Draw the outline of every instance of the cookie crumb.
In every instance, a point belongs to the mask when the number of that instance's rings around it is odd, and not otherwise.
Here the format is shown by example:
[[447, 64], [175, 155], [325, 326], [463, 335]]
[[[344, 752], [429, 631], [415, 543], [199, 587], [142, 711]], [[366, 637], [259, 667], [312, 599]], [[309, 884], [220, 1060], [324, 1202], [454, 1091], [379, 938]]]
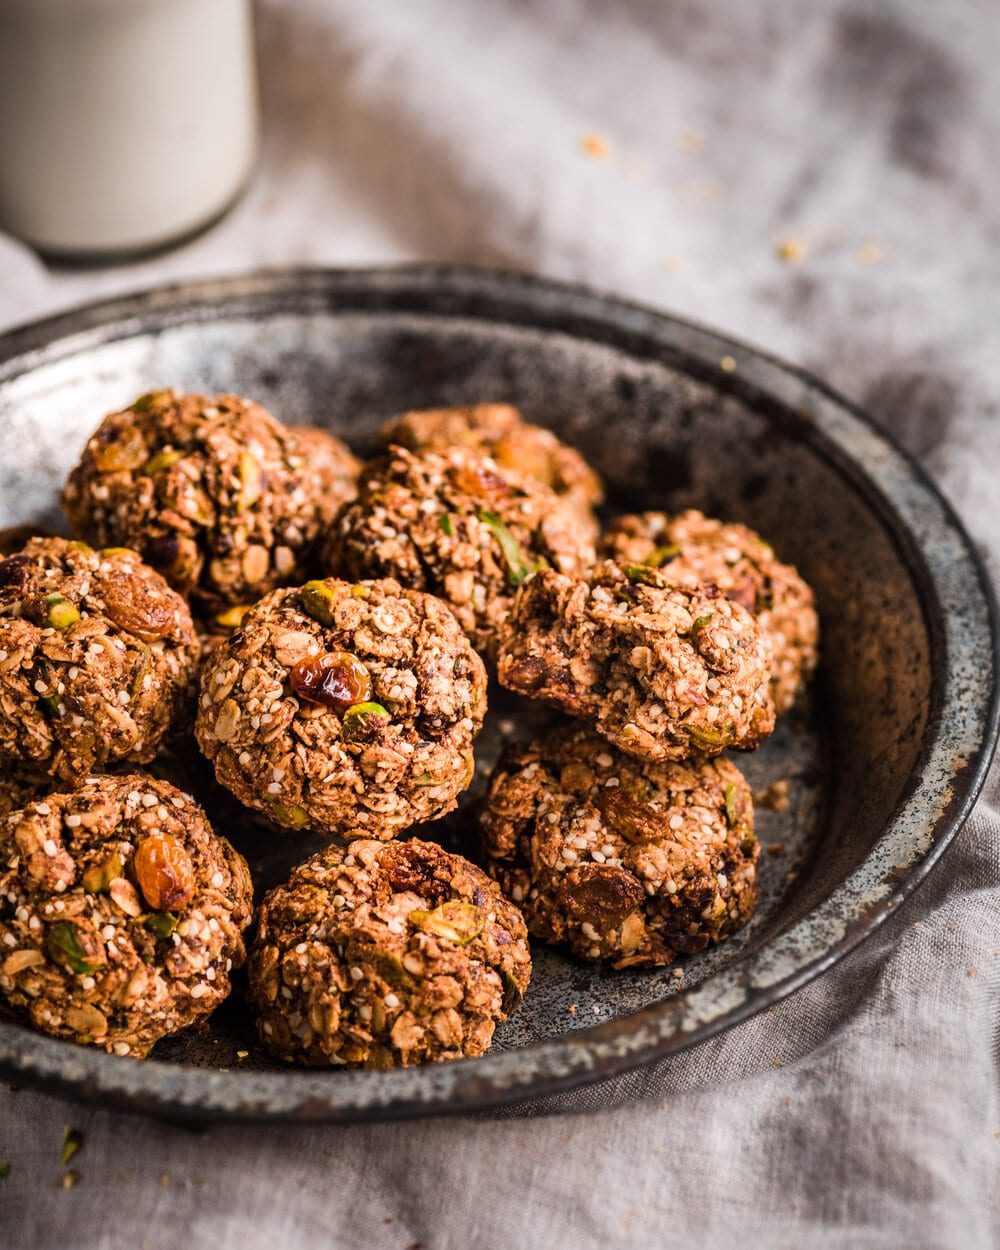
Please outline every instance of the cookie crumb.
[[610, 144], [603, 136], [596, 132], [589, 132], [582, 136], [580, 143], [582, 151], [593, 160], [606, 161], [612, 156], [612, 150]]

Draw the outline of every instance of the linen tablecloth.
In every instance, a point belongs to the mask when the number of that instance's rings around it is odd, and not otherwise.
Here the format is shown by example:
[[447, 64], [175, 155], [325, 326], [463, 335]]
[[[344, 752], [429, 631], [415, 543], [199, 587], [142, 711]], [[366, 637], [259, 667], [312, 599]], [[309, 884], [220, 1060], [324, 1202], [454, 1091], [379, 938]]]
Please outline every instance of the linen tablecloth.
[[[992, 1], [767, 3], [550, 0], [357, 4], [339, 0], [264, 0], [258, 11], [264, 114], [262, 163], [248, 195], [221, 224], [179, 250], [145, 262], [100, 270], [49, 269], [13, 240], [0, 239], [0, 321], [5, 325], [150, 282], [283, 263], [368, 263], [434, 259], [506, 265], [589, 284], [711, 323], [812, 369], [869, 409], [920, 458], [958, 507], [996, 576], [1000, 560], [1000, 176], [1000, 11]], [[1000, 884], [1000, 776], [995, 768], [984, 799], [931, 881], [868, 942], [817, 982], [723, 1036], [613, 1083], [489, 1118], [314, 1129], [225, 1128], [196, 1133], [20, 1091], [0, 1090], [0, 1245], [51, 1250], [360, 1246], [382, 1248], [693, 1246], [984, 1248], [1000, 1243]], [[82, 1131], [75, 1186], [62, 1188], [65, 1125]]]

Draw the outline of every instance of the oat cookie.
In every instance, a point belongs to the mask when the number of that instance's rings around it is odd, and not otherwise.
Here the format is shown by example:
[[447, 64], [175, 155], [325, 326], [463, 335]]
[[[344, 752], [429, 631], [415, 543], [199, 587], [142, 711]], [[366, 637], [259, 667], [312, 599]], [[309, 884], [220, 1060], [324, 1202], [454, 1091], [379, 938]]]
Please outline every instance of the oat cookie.
[[771, 644], [747, 611], [711, 587], [688, 589], [671, 586], [666, 572], [646, 566], [620, 566], [608, 561], [596, 566], [584, 581], [549, 570], [539, 571], [522, 586], [500, 634], [498, 666], [499, 682], [516, 692], [539, 699], [589, 723], [597, 732], [631, 755], [650, 760], [684, 759], [693, 754], [716, 755], [728, 747], [747, 749], [757, 746], [774, 728], [774, 709], [769, 692]]
[[509, 1016], [520, 1002], [530, 979], [531, 964], [524, 919], [480, 868], [434, 844], [417, 841], [391, 844], [359, 839], [345, 849], [331, 846], [295, 869], [288, 883], [269, 892], [260, 908], [258, 933], [249, 958], [251, 1000], [258, 1013], [261, 1038], [276, 1057], [314, 1066], [343, 1065], [380, 1069], [477, 1056], [489, 1048], [496, 1024]]
[[753, 614], [771, 639], [773, 651], [771, 690], [778, 715], [789, 709], [811, 676], [817, 662], [818, 620], [812, 592], [793, 566], [780, 562], [769, 544], [745, 525], [721, 522], [692, 509], [673, 516], [657, 512], [620, 516], [610, 523], [601, 543], [602, 554], [622, 564], [647, 564], [662, 568], [675, 584], [691, 587], [710, 582]]
[[212, 653], [203, 671], [196, 729], [200, 749], [214, 764], [218, 780], [242, 801], [285, 827], [344, 837], [390, 838], [418, 821], [432, 819], [452, 809], [474, 774], [472, 744], [486, 712], [486, 672], [448, 607], [432, 596], [405, 589], [391, 579], [355, 583], [329, 579], [271, 593], [245, 615], [239, 630]]
[[196, 672], [198, 646], [187, 604], [133, 551], [121, 548], [96, 551], [83, 543], [54, 538], [33, 538], [19, 553], [0, 562], [0, 767], [25, 775], [46, 773], [68, 784], [118, 761], [141, 763], [152, 759], [161, 740], [181, 716], [187, 689]]
[[610, 961], [617, 968], [664, 965], [719, 941], [746, 922], [756, 906], [758, 849], [750, 788], [736, 767], [725, 757], [686, 763], [638, 761], [614, 749], [589, 730], [568, 727], [530, 745], [509, 745], [496, 766], [481, 813], [485, 864], [507, 896], [521, 908], [533, 937], [567, 947], [581, 959]]
[[255, 403], [235, 396], [180, 395], [167, 389], [139, 397], [129, 409], [107, 416], [89, 442], [66, 484], [63, 501], [74, 534], [98, 545], [120, 544], [138, 547], [145, 559], [202, 612], [215, 612], [228, 605], [251, 603], [275, 587], [301, 580], [323, 520], [323, 478], [298, 436]]
[[214, 834], [200, 807], [175, 787], [141, 774], [90, 778], [74, 792], [51, 794], [0, 820], [0, 995], [15, 1013], [41, 1031], [124, 1055], [143, 1056], [156, 1041], [208, 1015], [230, 992], [230, 971], [244, 962], [243, 933], [251, 917], [251, 885], [247, 865], [226, 840]]
[[603, 502], [604, 490], [600, 478], [578, 451], [562, 442], [552, 431], [525, 421], [518, 409], [508, 404], [485, 403], [472, 406], [411, 411], [389, 421], [381, 430], [380, 441], [383, 446], [400, 445], [414, 452], [446, 451], [454, 447], [477, 449], [489, 456], [503, 471], [511, 470], [546, 486], [575, 507], [588, 525], [594, 524], [593, 508]]
[[582, 573], [594, 559], [593, 547], [575, 512], [546, 487], [498, 466], [480, 453], [461, 448], [418, 455], [394, 446], [386, 455], [367, 464], [359, 479], [359, 498], [344, 509], [331, 532], [324, 552], [325, 566], [339, 576], [392, 576], [405, 586], [435, 594], [447, 602], [477, 649], [489, 655], [494, 650], [496, 630], [508, 611], [516, 588], [537, 568], [549, 565], [565, 573]]

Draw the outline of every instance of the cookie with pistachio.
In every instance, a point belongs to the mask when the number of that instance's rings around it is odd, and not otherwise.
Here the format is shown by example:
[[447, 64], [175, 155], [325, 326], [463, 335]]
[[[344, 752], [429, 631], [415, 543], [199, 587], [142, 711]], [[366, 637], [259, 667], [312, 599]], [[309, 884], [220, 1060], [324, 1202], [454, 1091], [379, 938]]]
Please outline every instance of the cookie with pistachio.
[[171, 785], [142, 774], [91, 777], [72, 793], [52, 793], [0, 819], [0, 995], [10, 1010], [38, 1030], [57, 1037], [98, 1046], [119, 1055], [143, 1056], [158, 1039], [204, 1018], [230, 994], [230, 972], [244, 961], [243, 933], [251, 920], [251, 884], [247, 864], [225, 839], [216, 835], [196, 802]]
[[295, 433], [254, 402], [235, 396], [182, 395], [168, 389], [141, 396], [127, 409], [107, 416], [87, 444], [64, 489], [63, 501], [73, 534], [97, 545], [132, 545], [178, 590], [190, 598], [198, 613], [210, 614], [230, 605], [250, 603], [277, 586], [301, 580], [326, 514], [320, 499], [326, 487], [317, 459]]
[[473, 744], [486, 712], [486, 671], [448, 607], [432, 596], [404, 588], [391, 579], [353, 583], [328, 579], [273, 592], [244, 614], [239, 629], [212, 652], [202, 672], [196, 732], [201, 751], [214, 763], [217, 779], [246, 805], [263, 812], [280, 825], [332, 836], [390, 838], [417, 822], [433, 819], [452, 809], [473, 776]]
[[119, 762], [142, 763], [151, 761], [165, 735], [183, 715], [187, 690], [196, 670], [199, 648], [187, 604], [136, 552], [124, 548], [95, 550], [83, 543], [56, 538], [34, 538], [18, 553], [0, 562], [0, 767], [23, 776], [46, 775], [71, 785], [89, 773]]
[[330, 846], [295, 869], [289, 882], [271, 891], [260, 906], [258, 932], [248, 962], [251, 1004], [257, 1009], [261, 1040], [278, 1058], [307, 1065], [388, 1068], [479, 1056], [489, 1047], [495, 1029], [520, 1003], [530, 980], [531, 962], [524, 919], [480, 868], [434, 844], [418, 841], [387, 843], [359, 839], [345, 848]]
[[582, 959], [606, 961], [619, 968], [663, 965], [720, 941], [748, 921], [757, 903], [757, 848], [751, 790], [738, 769], [726, 758], [686, 762], [644, 763], [622, 753], [588, 730], [568, 726], [533, 743], [510, 745], [496, 765], [481, 812], [484, 864], [506, 894], [523, 911], [531, 936], [565, 947]]
[[817, 662], [819, 625], [812, 591], [793, 566], [780, 562], [770, 544], [746, 525], [719, 521], [693, 509], [674, 515], [652, 512], [619, 516], [610, 523], [602, 539], [601, 553], [621, 564], [644, 564], [661, 568], [674, 584], [691, 587], [711, 583], [752, 614], [771, 640], [773, 653], [771, 691], [778, 715], [790, 708], [809, 681]]
[[569, 574], [582, 573], [595, 558], [591, 538], [581, 526], [575, 510], [544, 485], [500, 466], [480, 452], [463, 448], [417, 454], [396, 446], [383, 456], [367, 464], [360, 475], [358, 498], [343, 509], [322, 550], [325, 567], [335, 575], [353, 577], [393, 577], [407, 587], [437, 595], [450, 607], [477, 649], [490, 656], [494, 653], [497, 630], [509, 610], [516, 588], [537, 569], [548, 566]]
[[542, 569], [521, 587], [499, 634], [498, 676], [501, 684], [518, 693], [541, 700], [590, 724], [597, 732], [627, 753], [649, 760], [684, 759], [694, 754], [715, 755], [727, 748], [753, 749], [773, 731], [775, 712], [769, 691], [771, 641], [745, 609], [711, 586], [674, 587], [666, 571], [643, 565], [621, 566], [606, 560], [580, 580]]

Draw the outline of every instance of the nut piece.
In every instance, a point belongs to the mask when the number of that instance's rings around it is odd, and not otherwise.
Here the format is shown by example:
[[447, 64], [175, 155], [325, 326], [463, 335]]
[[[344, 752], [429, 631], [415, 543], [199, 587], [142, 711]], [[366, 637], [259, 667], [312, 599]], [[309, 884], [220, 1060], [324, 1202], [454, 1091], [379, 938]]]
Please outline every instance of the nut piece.
[[601, 546], [603, 554], [623, 565], [646, 565], [662, 568], [672, 584], [691, 588], [710, 583], [751, 613], [771, 640], [773, 651], [771, 691], [778, 715], [789, 709], [810, 678], [817, 662], [818, 620], [811, 590], [792, 566], [780, 562], [772, 549], [756, 532], [740, 524], [727, 524], [691, 510], [672, 516], [655, 512], [617, 517], [608, 527]]
[[0, 821], [0, 951], [0, 1001], [29, 1026], [57, 1037], [95, 1045], [115, 1054], [141, 1056], [160, 1038], [202, 1019], [230, 993], [229, 971], [244, 961], [243, 933], [250, 921], [252, 893], [247, 865], [226, 841], [214, 835], [201, 809], [171, 784], [138, 774], [91, 777], [73, 792], [51, 793]]
[[186, 905], [192, 897], [195, 889], [195, 874], [190, 858], [179, 841], [167, 834], [154, 833], [138, 844], [133, 862], [133, 867], [139, 887], [148, 905], [158, 911], [174, 911]]
[[694, 754], [715, 755], [727, 747], [750, 750], [774, 729], [774, 708], [768, 691], [772, 647], [746, 609], [722, 597], [713, 586], [688, 590], [672, 586], [666, 572], [646, 566], [620, 567], [609, 561], [598, 565], [582, 581], [546, 569], [521, 586], [499, 639], [498, 676], [502, 685], [587, 721], [595, 730], [627, 753], [649, 760], [684, 759]]
[[723, 939], [748, 920], [756, 904], [758, 851], [750, 787], [726, 758], [684, 763], [643, 763], [611, 748], [590, 730], [565, 727], [532, 744], [509, 745], [496, 766], [481, 813], [485, 865], [507, 895], [521, 907], [532, 936], [569, 948], [578, 958], [609, 961], [616, 967], [660, 966]]
[[214, 764], [217, 780], [239, 799], [285, 827], [329, 836], [390, 838], [418, 821], [432, 819], [452, 809], [473, 776], [472, 744], [486, 712], [486, 675], [482, 664], [449, 609], [432, 596], [404, 589], [390, 579], [354, 584], [332, 579], [271, 593], [244, 616], [240, 630], [211, 653], [203, 672], [195, 733], [202, 751]]
[[488, 1049], [496, 1025], [517, 1007], [527, 987], [532, 969], [523, 918], [479, 868], [434, 844], [419, 841], [380, 843], [363, 839], [343, 848], [332, 845], [294, 870], [288, 883], [269, 892], [259, 910], [258, 934], [248, 964], [251, 1003], [258, 1013], [261, 1040], [278, 1058], [309, 1065], [384, 1068], [476, 1056]]
[[[292, 432], [255, 403], [230, 395], [213, 397], [162, 391], [141, 397], [127, 410], [107, 416], [89, 442], [65, 486], [64, 503], [73, 532], [98, 545], [137, 543], [146, 559], [207, 616], [235, 604], [252, 602], [278, 585], [300, 577], [322, 526], [329, 522], [330, 478], [320, 459]], [[341, 502], [350, 491], [338, 487]]]

